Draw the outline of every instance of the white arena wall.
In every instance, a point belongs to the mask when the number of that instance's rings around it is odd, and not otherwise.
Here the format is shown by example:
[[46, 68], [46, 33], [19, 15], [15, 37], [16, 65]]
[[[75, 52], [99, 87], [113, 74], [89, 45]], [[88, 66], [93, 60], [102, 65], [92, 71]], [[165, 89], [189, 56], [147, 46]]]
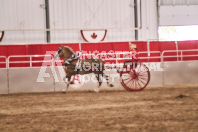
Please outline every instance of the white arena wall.
[[8, 84], [7, 73], [7, 69], [3, 68], [0, 68], [0, 94], [3, 94], [8, 93]]
[[[5, 35], [1, 43], [4, 44], [29, 43], [27, 44], [44, 43], [64, 43], [85, 42], [81, 36], [80, 31], [82, 29], [108, 29], [106, 38], [105, 38], [104, 42], [127, 41], [132, 41], [137, 40], [141, 41], [154, 40], [158, 40], [158, 27], [161, 26], [198, 25], [198, 4], [197, 0], [48, 0], [49, 6], [45, 2], [45, 0], [0, 0], [0, 30], [5, 31]], [[47, 32], [43, 29], [47, 29], [46, 25], [49, 25], [45, 22], [49, 22], [50, 36], [50, 41], [47, 41]], [[45, 7], [49, 7], [49, 21], [46, 17], [47, 12]], [[137, 33], [134, 28], [139, 29]], [[62, 29], [60, 30], [54, 30], [56, 29]]]
[[[134, 28], [141, 28], [138, 33], [138, 40], [154, 40], [158, 39], [158, 25], [157, 8], [157, 4], [156, 0], [137, 0], [137, 20], [138, 24], [135, 26], [135, 14], [134, 16], [135, 5], [134, 0], [67, 0], [49, 0], [49, 23], [51, 31], [50, 32], [51, 43], [60, 43], [85, 42], [81, 36], [80, 31], [82, 29], [110, 29], [107, 31], [107, 35], [104, 41], [106, 42], [125, 41], [135, 41], [135, 32]], [[4, 44], [29, 43], [29, 44], [42, 43], [47, 43], [46, 39], [47, 33], [42, 29], [46, 29], [46, 28], [45, 0], [0, 0], [0, 30], [5, 31], [5, 35], [1, 43]], [[53, 29], [63, 29], [56, 31]]]
[[[66, 84], [62, 81], [62, 76], [59, 72], [58, 67], [55, 67], [55, 71], [57, 74], [57, 76], [55, 76], [50, 67], [47, 67], [45, 73], [49, 75], [43, 78], [45, 82], [37, 82], [38, 75], [41, 70], [40, 66], [36, 68], [32, 68], [10, 68], [8, 69], [4, 68], [0, 69], [0, 85], [0, 94], [17, 93], [41, 92], [53, 92], [62, 91], [65, 86], [66, 88]], [[163, 71], [157, 71], [151, 70], [151, 75], [150, 82], [146, 89], [150, 87], [164, 86], [183, 85], [198, 85], [198, 78], [197, 80], [198, 74], [198, 61], [188, 61], [184, 62], [158, 62], [161, 66], [163, 69]], [[70, 85], [69, 90], [74, 90], [93, 89], [97, 87], [97, 84], [92, 82], [87, 82], [89, 83], [85, 83], [82, 85], [78, 84]], [[119, 82], [119, 78], [117, 77], [113, 83], [111, 83], [115, 86], [112, 88], [118, 88], [122, 87], [120, 83]], [[103, 82], [101, 89], [108, 88], [105, 82]], [[112, 71], [108, 71], [105, 73], [115, 73], [117, 72], [110, 70]], [[113, 81], [111, 77], [110, 82]]]
[[46, 73], [48, 73], [50, 74], [50, 77], [46, 77], [43, 83], [41, 82], [37, 82], [37, 78], [39, 74], [40, 70], [40, 68], [10, 68], [9, 71], [9, 93], [13, 93], [30, 92], [53, 92], [54, 90], [54, 80], [51, 76], [52, 76], [51, 70], [50, 68], [46, 68]]
[[194, 84], [198, 84], [198, 62], [196, 61], [192, 62], [164, 62], [163, 66], [164, 66], [164, 80], [164, 85], [177, 85]]

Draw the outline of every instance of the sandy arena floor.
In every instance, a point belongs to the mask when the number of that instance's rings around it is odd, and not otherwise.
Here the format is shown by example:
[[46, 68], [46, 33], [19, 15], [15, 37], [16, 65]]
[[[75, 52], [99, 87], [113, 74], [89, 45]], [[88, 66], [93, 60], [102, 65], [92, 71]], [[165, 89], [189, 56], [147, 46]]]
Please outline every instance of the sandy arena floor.
[[[56, 93], [42, 93], [20, 94], [0, 95], [0, 132], [12, 131], [15, 132], [19, 131], [23, 132], [52, 131], [50, 132], [67, 131], [81, 131], [85, 132], [102, 131], [100, 132], [109, 131], [117, 131], [121, 132], [130, 131], [130, 132], [137, 131], [137, 132], [148, 131], [152, 132], [156, 131], [165, 132], [169, 131], [178, 132], [198, 132], [198, 87], [169, 87], [167, 88], [147, 88], [140, 92], [129, 92], [123, 89], [117, 90], [103, 90], [99, 93], [96, 93], [88, 91], [72, 91], [66, 94]], [[176, 97], [182, 94], [187, 97]]]

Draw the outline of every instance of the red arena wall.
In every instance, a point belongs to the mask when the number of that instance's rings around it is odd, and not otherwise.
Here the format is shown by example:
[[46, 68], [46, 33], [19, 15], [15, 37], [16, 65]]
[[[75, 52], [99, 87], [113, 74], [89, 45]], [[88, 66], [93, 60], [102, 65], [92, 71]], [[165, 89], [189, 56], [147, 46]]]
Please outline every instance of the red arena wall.
[[[22, 45], [18, 44], [14, 45], [0, 45], [0, 56], [4, 56], [8, 57], [14, 55], [42, 55], [46, 54], [46, 51], [56, 51], [59, 47], [60, 45], [69, 46], [75, 51], [84, 50], [82, 51], [92, 52], [98, 50], [96, 51], [103, 52], [101, 51], [109, 52], [110, 50], [117, 51], [129, 51], [129, 46], [129, 42], [107, 42], [105, 43], [64, 43], [60, 44], [56, 43], [52, 44], [28, 44]], [[162, 53], [163, 51], [172, 50], [183, 50], [198, 49], [198, 41], [177, 41], [179, 42], [171, 41], [135, 41], [130, 43], [138, 45], [137, 46], [137, 51], [140, 52], [151, 52], [150, 57], [159, 56], [159, 53], [151, 53], [154, 51], [159, 51]], [[161, 62], [160, 58], [153, 58], [149, 59], [143, 59], [140, 61], [147, 62]], [[194, 54], [198, 55], [198, 51], [187, 51], [183, 52], [183, 55], [189, 55], [193, 53]], [[184, 61], [191, 60], [198, 60], [198, 56], [193, 56], [191, 57], [187, 57], [183, 59]], [[167, 56], [171, 56], [173, 55], [175, 56], [176, 54], [181, 55], [181, 53], [173, 52], [169, 52], [171, 53], [166, 53]], [[179, 59], [175, 58], [164, 58], [164, 61], [176, 61]], [[26, 64], [11, 64], [10, 67], [15, 66], [29, 66]], [[143, 57], [146, 55], [144, 54], [139, 54], [138, 57]], [[27, 60], [28, 62], [27, 58], [20, 58], [21, 61]], [[0, 67], [4, 67], [4, 64], [0, 64]], [[0, 58], [0, 62], [4, 59]], [[16, 61], [19, 58], [15, 58]]]

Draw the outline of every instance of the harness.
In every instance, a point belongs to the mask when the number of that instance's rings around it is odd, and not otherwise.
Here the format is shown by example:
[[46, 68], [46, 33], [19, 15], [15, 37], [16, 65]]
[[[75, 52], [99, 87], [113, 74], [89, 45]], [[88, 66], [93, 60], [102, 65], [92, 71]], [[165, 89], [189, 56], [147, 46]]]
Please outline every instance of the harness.
[[[75, 66], [75, 69], [78, 69], [81, 67], [81, 61], [82, 61], [79, 57], [81, 56], [83, 51], [81, 51], [81, 52], [73, 54], [70, 58], [66, 60], [63, 64], [63, 65], [67, 66], [65, 65], [71, 65]], [[72, 61], [76, 59], [78, 59], [78, 60], [76, 64], [76, 65], [71, 64]], [[78, 75], [78, 71], [80, 70], [77, 70], [77, 73]]]

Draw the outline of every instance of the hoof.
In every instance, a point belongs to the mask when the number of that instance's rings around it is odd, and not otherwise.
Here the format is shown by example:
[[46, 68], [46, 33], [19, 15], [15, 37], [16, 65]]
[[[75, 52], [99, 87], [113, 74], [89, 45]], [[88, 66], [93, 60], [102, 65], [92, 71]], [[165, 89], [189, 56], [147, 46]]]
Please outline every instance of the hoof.
[[113, 87], [115, 85], [111, 84], [110, 83], [110, 87]]
[[98, 93], [99, 92], [99, 88], [95, 88], [94, 91], [94, 92]]
[[71, 80], [70, 84], [74, 84], [73, 80], [72, 82]]
[[62, 94], [66, 94], [66, 92], [64, 91], [62, 91]]

